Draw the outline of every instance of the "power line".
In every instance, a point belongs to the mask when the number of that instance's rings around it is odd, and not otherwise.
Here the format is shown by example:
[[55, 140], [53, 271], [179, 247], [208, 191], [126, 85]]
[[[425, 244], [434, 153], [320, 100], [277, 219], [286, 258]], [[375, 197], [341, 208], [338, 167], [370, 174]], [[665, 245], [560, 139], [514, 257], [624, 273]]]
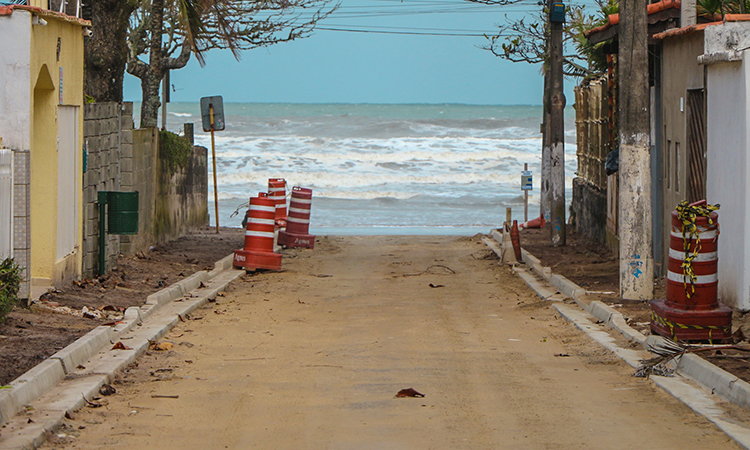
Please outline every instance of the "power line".
[[[485, 33], [456, 33], [440, 32], [413, 31], [374, 30], [370, 30], [350, 28], [332, 28], [317, 26], [316, 25], [315, 30], [342, 32], [363, 33], [380, 34], [403, 35], [435, 36], [475, 37], [484, 37]], [[490, 35], [496, 35], [493, 33], [486, 33]]]
[[401, 31], [426, 31], [431, 32], [460, 33], [462, 32], [471, 33], [493, 34], [498, 30], [484, 31], [473, 29], [452, 29], [432, 28], [410, 27], [406, 27], [378, 25], [350, 25], [326, 23], [327, 27], [345, 28], [374, 29], [378, 30], [381, 29]]

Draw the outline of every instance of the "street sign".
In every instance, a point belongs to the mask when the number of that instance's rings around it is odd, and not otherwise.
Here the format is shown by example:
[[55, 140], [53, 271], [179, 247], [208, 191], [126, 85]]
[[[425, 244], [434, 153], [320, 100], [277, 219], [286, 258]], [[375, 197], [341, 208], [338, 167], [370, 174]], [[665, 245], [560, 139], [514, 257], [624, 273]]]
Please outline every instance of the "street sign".
[[225, 129], [224, 113], [223, 108], [223, 100], [221, 96], [215, 96], [211, 97], [202, 97], [200, 103], [201, 109], [202, 123], [203, 131], [207, 132], [212, 131], [211, 122], [211, 107], [213, 110], [213, 131], [221, 131]]
[[201, 109], [202, 123], [203, 131], [211, 133], [211, 143], [213, 172], [214, 194], [216, 225], [216, 233], [220, 234], [219, 219], [218, 191], [217, 189], [217, 169], [215, 151], [215, 143], [214, 132], [224, 130], [225, 126], [223, 106], [223, 100], [221, 96], [214, 96], [212, 97], [202, 97], [200, 103]]
[[521, 189], [524, 190], [533, 190], [533, 179], [531, 171], [522, 171], [521, 184]]

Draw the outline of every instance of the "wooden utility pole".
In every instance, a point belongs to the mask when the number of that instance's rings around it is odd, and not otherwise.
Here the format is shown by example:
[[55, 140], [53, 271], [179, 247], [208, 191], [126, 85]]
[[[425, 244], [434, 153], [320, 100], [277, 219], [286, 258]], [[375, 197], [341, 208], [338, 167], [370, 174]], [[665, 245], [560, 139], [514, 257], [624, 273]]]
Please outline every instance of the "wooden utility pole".
[[653, 242], [651, 192], [652, 186], [650, 156], [650, 138], [648, 49], [647, 0], [620, 0], [620, 13], [618, 64], [620, 86], [619, 101], [619, 208], [618, 212], [620, 245], [620, 294], [622, 299], [635, 300], [653, 300]]
[[562, 1], [551, 0], [549, 20], [550, 28], [549, 51], [550, 78], [549, 125], [549, 149], [550, 192], [549, 197], [551, 246], [566, 246], [565, 177], [564, 136], [564, 117], [565, 97], [563, 89], [563, 46], [562, 31], [565, 20], [565, 7]]

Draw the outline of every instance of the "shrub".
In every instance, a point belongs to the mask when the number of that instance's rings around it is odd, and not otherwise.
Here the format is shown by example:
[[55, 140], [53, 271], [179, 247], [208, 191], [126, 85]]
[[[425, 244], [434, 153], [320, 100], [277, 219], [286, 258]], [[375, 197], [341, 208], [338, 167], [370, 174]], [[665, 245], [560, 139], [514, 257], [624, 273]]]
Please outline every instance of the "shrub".
[[170, 173], [175, 173], [178, 169], [186, 167], [190, 160], [192, 152], [192, 147], [189, 140], [172, 132], [161, 130], [159, 137], [159, 149], [161, 158]]
[[3, 322], [7, 314], [10, 312], [17, 302], [17, 295], [19, 290], [21, 279], [21, 269], [12, 258], [7, 258], [0, 262], [0, 322]]

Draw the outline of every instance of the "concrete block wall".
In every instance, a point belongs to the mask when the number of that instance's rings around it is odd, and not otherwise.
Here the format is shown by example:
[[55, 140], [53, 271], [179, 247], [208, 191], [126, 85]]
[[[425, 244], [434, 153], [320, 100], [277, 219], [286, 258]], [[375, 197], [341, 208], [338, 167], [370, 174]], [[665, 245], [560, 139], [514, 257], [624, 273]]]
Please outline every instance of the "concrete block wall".
[[[89, 104], [84, 105], [84, 138], [87, 155], [87, 168], [84, 174], [84, 232], [83, 277], [95, 277], [99, 271], [99, 209], [97, 201], [99, 191], [121, 191], [121, 133], [122, 123], [129, 123], [132, 130], [132, 102], [129, 109], [130, 115], [127, 115], [128, 110], [113, 102]], [[120, 236], [106, 234], [106, 266], [109, 271], [116, 266], [120, 243]]]
[[134, 235], [107, 235], [106, 259], [107, 271], [116, 266], [118, 253], [128, 256], [183, 235], [191, 228], [208, 225], [207, 200], [207, 150], [202, 147], [194, 147], [190, 164], [185, 168], [173, 174], [163, 170], [159, 155], [159, 134], [157, 128], [133, 129], [133, 103], [127, 102], [122, 104], [112, 103], [86, 104], [84, 112], [84, 133], [88, 154], [88, 165], [84, 180], [84, 276], [91, 277], [98, 275], [98, 257], [99, 215], [96, 194], [101, 191], [139, 192], [139, 232]]
[[162, 162], [159, 153], [159, 134], [157, 128], [132, 130], [132, 159], [122, 158], [132, 169], [130, 173], [123, 172], [122, 185], [124, 191], [139, 191], [139, 231], [137, 235], [121, 236], [121, 253], [128, 255], [147, 250], [152, 245], [167, 242], [185, 234], [191, 228], [208, 225], [207, 194], [208, 183], [207, 172], [207, 150], [203, 147], [194, 147], [190, 162], [185, 168], [170, 173]]
[[31, 257], [31, 247], [30, 238], [31, 234], [30, 209], [30, 150], [13, 150], [14, 173], [13, 177], [14, 191], [13, 214], [13, 257], [17, 264], [24, 269], [22, 275], [18, 298], [25, 300], [29, 300], [31, 292], [31, 279], [29, 265]]
[[128, 143], [123, 138], [123, 163], [129, 170], [123, 173], [123, 191], [139, 191], [139, 230], [137, 235], [121, 235], [121, 252], [125, 255], [131, 255], [137, 252], [146, 250], [156, 243], [154, 225], [154, 212], [156, 197], [158, 165], [158, 131], [155, 127], [146, 129], [128, 130], [127, 137]]
[[[207, 205], [208, 180], [207, 175], [207, 148], [194, 145], [190, 161], [186, 167], [170, 174], [167, 170], [160, 171], [158, 178], [159, 182], [155, 213], [155, 227], [157, 242], [163, 243], [185, 234], [189, 229], [209, 224]], [[159, 166], [165, 167], [166, 163]]]

